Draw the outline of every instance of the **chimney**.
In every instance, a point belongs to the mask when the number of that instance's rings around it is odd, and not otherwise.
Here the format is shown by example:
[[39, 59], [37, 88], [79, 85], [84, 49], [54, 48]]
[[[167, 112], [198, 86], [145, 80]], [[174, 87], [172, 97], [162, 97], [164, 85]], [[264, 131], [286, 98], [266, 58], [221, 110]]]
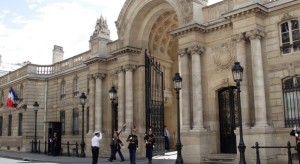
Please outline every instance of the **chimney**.
[[63, 47], [55, 45], [54, 46], [53, 53], [52, 64], [54, 64], [63, 60], [64, 54]]

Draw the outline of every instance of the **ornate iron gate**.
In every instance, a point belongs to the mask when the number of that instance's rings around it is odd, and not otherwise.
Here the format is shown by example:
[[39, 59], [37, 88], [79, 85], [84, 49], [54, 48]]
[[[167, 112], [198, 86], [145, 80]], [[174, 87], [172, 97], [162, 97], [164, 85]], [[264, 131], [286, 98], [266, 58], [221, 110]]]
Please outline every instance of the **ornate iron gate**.
[[145, 99], [146, 105], [145, 103], [146, 109], [146, 128], [147, 132], [150, 127], [154, 128], [153, 129], [154, 134], [156, 138], [156, 145], [154, 151], [154, 153], [158, 154], [163, 153], [165, 148], [164, 145], [164, 77], [163, 72], [162, 72], [160, 64], [156, 61], [155, 62], [154, 57], [152, 57], [147, 55], [147, 49], [145, 52], [145, 95], [146, 101]]
[[219, 101], [219, 108], [220, 136], [220, 147], [221, 153], [237, 153], [236, 138], [236, 136], [234, 132], [235, 128], [239, 125], [238, 115], [237, 98], [237, 92], [236, 88], [232, 87], [230, 87], [224, 89], [220, 91], [218, 95]]

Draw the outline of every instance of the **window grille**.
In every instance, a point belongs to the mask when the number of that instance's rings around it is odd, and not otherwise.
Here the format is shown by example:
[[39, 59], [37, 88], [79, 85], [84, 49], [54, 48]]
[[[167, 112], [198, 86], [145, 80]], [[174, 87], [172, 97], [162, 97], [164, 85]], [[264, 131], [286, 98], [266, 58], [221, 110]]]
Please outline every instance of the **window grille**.
[[18, 122], [19, 120], [18, 125], [18, 136], [22, 136], [22, 130], [23, 126], [22, 128], [23, 118], [23, 114], [21, 113], [19, 113], [19, 118]]
[[3, 116], [0, 116], [0, 136], [2, 136], [3, 126]]
[[62, 135], [65, 135], [65, 111], [60, 111], [60, 121], [62, 125], [62, 126], [61, 129], [62, 127], [61, 131]]
[[285, 120], [285, 126], [288, 127], [292, 127], [295, 125], [299, 126], [300, 124], [300, 82], [300, 78], [299, 76], [297, 77], [291, 77], [283, 80], [283, 94], [284, 100]]
[[12, 115], [9, 115], [8, 120], [8, 136], [11, 136], [12, 134]]
[[79, 113], [78, 109], [74, 109], [73, 112], [73, 116], [72, 131], [73, 136], [74, 135], [78, 135], [79, 133]]

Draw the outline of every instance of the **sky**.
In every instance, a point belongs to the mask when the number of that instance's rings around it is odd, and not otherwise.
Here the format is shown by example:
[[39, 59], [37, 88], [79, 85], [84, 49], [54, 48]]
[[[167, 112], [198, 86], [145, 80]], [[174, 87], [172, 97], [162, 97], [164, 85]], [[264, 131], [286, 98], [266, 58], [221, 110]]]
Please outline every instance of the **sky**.
[[[52, 63], [52, 52], [54, 45], [62, 46], [64, 51], [64, 59], [68, 58], [89, 50], [89, 40], [94, 30], [96, 20], [102, 15], [107, 21], [111, 33], [110, 36], [112, 40], [118, 40], [117, 31], [114, 23], [118, 17], [125, 0], [0, 0], [0, 55], [1, 53], [3, 63], [22, 63], [28, 61], [34, 64], [47, 65]], [[209, 5], [220, 1], [222, 0], [208, 0]]]

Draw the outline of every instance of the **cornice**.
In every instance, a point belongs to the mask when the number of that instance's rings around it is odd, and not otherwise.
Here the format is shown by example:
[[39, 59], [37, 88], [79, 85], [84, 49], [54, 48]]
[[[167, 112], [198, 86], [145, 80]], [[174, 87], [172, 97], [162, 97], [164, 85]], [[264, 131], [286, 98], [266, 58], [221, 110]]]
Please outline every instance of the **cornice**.
[[232, 11], [222, 14], [222, 16], [226, 19], [232, 19], [241, 17], [255, 13], [258, 14], [262, 15], [266, 15], [268, 12], [268, 8], [267, 8], [264, 6], [260, 4], [256, 3], [257, 4], [252, 4], [248, 6], [242, 7]]
[[181, 27], [178, 28], [170, 32], [170, 33], [173, 37], [177, 37], [185, 35], [189, 33], [194, 32], [206, 33], [219, 30], [220, 29], [226, 28], [232, 26], [232, 23], [228, 20], [220, 20], [217, 22], [211, 22], [206, 24], [202, 24], [196, 23], [191, 24]]
[[121, 48], [117, 50], [113, 51], [110, 53], [112, 56], [116, 56], [128, 53], [135, 54], [140, 54], [142, 50], [141, 48], [138, 48], [130, 46], [126, 46], [126, 47]]
[[104, 58], [98, 57], [94, 57], [89, 59], [88, 59], [85, 61], [83, 62], [87, 65], [89, 65], [96, 62], [103, 63], [109, 63], [117, 60], [118, 59], [114, 57], [110, 58]]

